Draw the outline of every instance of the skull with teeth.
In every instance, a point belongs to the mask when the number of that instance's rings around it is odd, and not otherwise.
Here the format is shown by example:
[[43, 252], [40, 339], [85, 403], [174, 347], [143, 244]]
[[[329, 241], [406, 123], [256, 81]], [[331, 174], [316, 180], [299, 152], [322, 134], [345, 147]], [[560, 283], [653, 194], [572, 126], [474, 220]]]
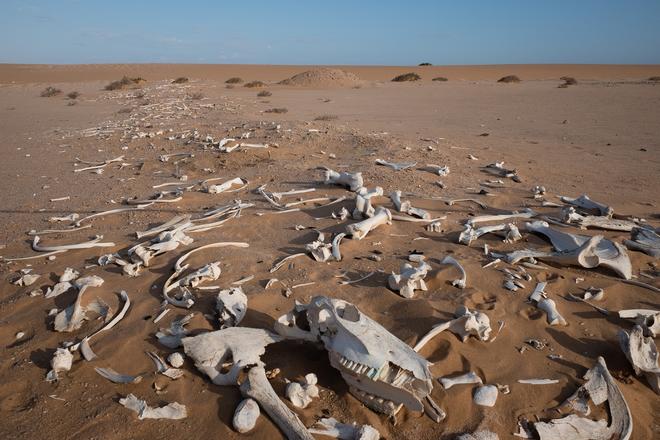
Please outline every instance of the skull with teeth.
[[418, 354], [409, 346], [366, 315], [360, 312], [356, 306], [345, 301], [316, 295], [308, 304], [297, 303], [293, 310], [279, 318], [274, 329], [284, 337], [322, 343], [328, 352], [331, 365], [339, 371], [347, 383], [352, 394], [370, 408], [393, 417], [404, 405], [411, 411], [425, 411], [430, 417], [438, 422], [444, 418], [445, 414], [430, 398], [432, 387], [432, 378], [429, 368], [430, 363]]

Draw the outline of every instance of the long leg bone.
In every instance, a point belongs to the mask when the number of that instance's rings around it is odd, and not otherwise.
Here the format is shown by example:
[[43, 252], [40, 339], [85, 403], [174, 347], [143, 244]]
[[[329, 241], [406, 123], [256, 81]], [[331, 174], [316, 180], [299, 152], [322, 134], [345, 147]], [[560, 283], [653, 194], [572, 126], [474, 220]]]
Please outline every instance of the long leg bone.
[[348, 187], [352, 191], [356, 191], [363, 186], [363, 179], [361, 171], [356, 173], [339, 172], [326, 168], [325, 169], [325, 175], [324, 183], [329, 184], [333, 184]]
[[494, 221], [502, 221], [507, 220], [511, 218], [533, 218], [538, 214], [531, 209], [527, 208], [520, 212], [514, 212], [510, 214], [487, 215], [474, 217], [471, 218], [466, 221], [466, 224], [475, 225], [479, 223], [482, 223]]
[[346, 228], [346, 234], [357, 240], [362, 240], [371, 230], [375, 229], [379, 226], [386, 224], [391, 224], [392, 218], [391, 212], [385, 208], [379, 207], [376, 211], [373, 217], [364, 220], [360, 222], [349, 225]]
[[482, 379], [474, 372], [470, 371], [470, 372], [458, 376], [448, 377], [442, 377], [438, 379], [442, 385], [444, 389], [449, 389], [455, 385], [470, 384], [483, 384]]
[[403, 212], [409, 215], [418, 217], [424, 219], [429, 219], [431, 218], [430, 214], [426, 211], [422, 209], [418, 208], [414, 208], [409, 201], [401, 202], [401, 191], [397, 191], [391, 192], [390, 197], [398, 212]]

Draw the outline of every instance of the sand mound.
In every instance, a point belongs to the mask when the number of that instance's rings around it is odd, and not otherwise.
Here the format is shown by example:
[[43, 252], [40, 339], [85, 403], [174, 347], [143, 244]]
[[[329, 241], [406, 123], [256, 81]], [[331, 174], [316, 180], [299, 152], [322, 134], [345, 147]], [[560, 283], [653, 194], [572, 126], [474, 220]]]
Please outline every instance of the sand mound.
[[321, 68], [300, 73], [282, 81], [278, 84], [293, 86], [308, 87], [353, 87], [361, 84], [363, 82], [355, 75], [340, 69]]

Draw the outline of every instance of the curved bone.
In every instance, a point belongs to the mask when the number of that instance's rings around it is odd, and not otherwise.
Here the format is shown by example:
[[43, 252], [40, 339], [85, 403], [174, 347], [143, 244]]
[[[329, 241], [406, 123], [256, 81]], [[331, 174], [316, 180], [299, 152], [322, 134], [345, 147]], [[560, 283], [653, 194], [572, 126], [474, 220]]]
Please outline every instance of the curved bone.
[[495, 221], [502, 221], [507, 220], [511, 218], [533, 218], [538, 214], [531, 209], [527, 208], [520, 212], [514, 212], [510, 214], [487, 215], [474, 217], [471, 218], [466, 221], [466, 224], [473, 225], [480, 223]]
[[[122, 320], [130, 307], [131, 303], [127, 293], [122, 290], [120, 294], [121, 298], [124, 302], [121, 310], [105, 325], [100, 329], [88, 336], [87, 336], [81, 341], [80, 346], [81, 351], [85, 360], [90, 361], [97, 357], [96, 356], [89, 345], [89, 341], [95, 336], [100, 333], [111, 329]], [[73, 349], [75, 350], [78, 346], [74, 344]]]
[[218, 311], [218, 317], [221, 329], [237, 326], [242, 320], [247, 312], [248, 304], [248, 299], [240, 286], [222, 290], [219, 292], [216, 298], [216, 308]]
[[57, 348], [50, 363], [52, 369], [47, 373], [46, 380], [50, 382], [57, 381], [58, 379], [58, 374], [61, 372], [70, 370], [72, 366], [73, 356], [69, 350], [65, 348]]
[[352, 191], [356, 191], [363, 186], [363, 179], [361, 171], [356, 173], [339, 172], [326, 168], [324, 176], [324, 184], [333, 184], [348, 187]]
[[140, 383], [142, 379], [141, 375], [136, 376], [124, 375], [117, 372], [111, 368], [103, 368], [95, 367], [95, 371], [100, 375], [106, 379], [114, 383], [125, 384], [133, 384]]
[[317, 378], [314, 373], [307, 374], [302, 382], [292, 382], [287, 385], [285, 392], [287, 399], [297, 408], [305, 409], [312, 401], [312, 399], [319, 396], [319, 390], [317, 386]]
[[97, 235], [94, 239], [86, 242], [75, 244], [64, 245], [50, 246], [39, 246], [40, 238], [39, 236], [34, 236], [32, 244], [32, 249], [38, 252], [62, 251], [78, 249], [86, 249], [98, 247], [111, 247], [115, 246], [115, 243], [109, 242], [99, 242], [103, 239], [103, 235]]
[[436, 420], [441, 419], [440, 409], [431, 404], [425, 404], [432, 389], [432, 379], [429, 369], [429, 362], [417, 354], [406, 344], [361, 312], [351, 303], [322, 296], [313, 297], [309, 304], [297, 304], [291, 312], [279, 318], [274, 329], [284, 337], [322, 342], [329, 353], [331, 365], [340, 371], [352, 394], [372, 409], [394, 416], [403, 405], [414, 411], [425, 411]]
[[55, 317], [54, 322], [54, 330], [62, 332], [70, 332], [80, 328], [86, 318], [86, 307], [81, 306], [82, 298], [88, 287], [97, 287], [102, 285], [104, 281], [103, 279], [97, 276], [90, 276], [77, 279], [74, 283], [74, 286], [80, 290], [74, 303], [58, 313]]
[[654, 341], [651, 337], [644, 337], [642, 326], [636, 325], [629, 334], [624, 330], [620, 330], [618, 335], [621, 348], [634, 369], [636, 376], [644, 375], [650, 386], [656, 394], [660, 394], [660, 368], [658, 364], [658, 353], [656, 345]]
[[454, 286], [463, 290], [466, 286], [467, 273], [461, 264], [457, 260], [452, 257], [448, 255], [441, 261], [441, 264], [451, 265], [457, 268], [461, 274], [461, 279], [454, 280], [450, 283]]
[[378, 186], [370, 191], [365, 187], [359, 188], [356, 192], [356, 206], [352, 214], [353, 218], [356, 219], [368, 218], [374, 216], [375, 210], [371, 202], [372, 197], [383, 196], [383, 189]]
[[146, 401], [139, 399], [132, 394], [130, 394], [124, 398], [119, 399], [119, 403], [125, 407], [137, 413], [139, 420], [148, 419], [172, 419], [176, 420], [186, 418], [187, 416], [187, 411], [185, 406], [178, 403], [179, 402], [174, 402], [162, 407], [155, 408], [147, 405]]
[[377, 208], [373, 217], [364, 220], [360, 222], [349, 225], [346, 228], [346, 234], [357, 240], [361, 240], [371, 231], [384, 224], [391, 224], [392, 218], [391, 212], [387, 209], [382, 207]]
[[246, 398], [240, 402], [235, 411], [232, 421], [233, 428], [240, 433], [246, 433], [252, 430], [255, 426], [260, 414], [259, 406], [256, 401], [250, 398]]
[[541, 282], [536, 285], [534, 292], [530, 296], [530, 300], [536, 303], [538, 308], [546, 313], [548, 325], [567, 325], [566, 321], [563, 317], [557, 310], [555, 301], [546, 297], [547, 296], [544, 290], [547, 283], [545, 282]]
[[177, 215], [168, 221], [160, 225], [143, 232], [136, 232], [137, 239], [142, 239], [142, 238], [160, 234], [161, 232], [172, 229], [178, 229], [181, 225], [186, 224], [191, 220], [191, 215]]
[[590, 211], [596, 211], [600, 214], [598, 215], [610, 217], [613, 215], [613, 209], [609, 206], [593, 201], [585, 194], [575, 198], [564, 196], [560, 196], [560, 200], [565, 203]]
[[152, 203], [147, 203], [145, 204], [139, 205], [135, 207], [125, 208], [119, 208], [111, 210], [96, 213], [85, 217], [78, 220], [73, 224], [79, 228], [83, 222], [95, 218], [107, 215], [119, 213], [132, 211], [143, 210], [147, 207], [151, 206]]
[[598, 422], [574, 415], [570, 415], [560, 419], [556, 419], [549, 422], [535, 422], [534, 426], [539, 435], [541, 440], [565, 439], [570, 440], [609, 440], [613, 439], [624, 440], [629, 440], [633, 429], [631, 413], [623, 395], [617, 386], [615, 381], [607, 369], [607, 365], [602, 357], [598, 357], [597, 362], [583, 377], [588, 381], [578, 389], [574, 395], [568, 398], [567, 403], [581, 395], [588, 395], [596, 406], [608, 401], [611, 423], [608, 427], [605, 420]]
[[88, 229], [92, 227], [92, 225], [86, 225], [79, 227], [73, 227], [65, 229], [47, 229], [38, 231], [36, 230], [30, 230], [27, 234], [32, 236], [36, 235], [43, 236], [41, 235], [58, 234], [72, 232], [76, 232], [84, 229]]
[[586, 229], [590, 227], [601, 229], [619, 231], [631, 231], [638, 226], [636, 223], [628, 220], [615, 219], [605, 216], [596, 216], [590, 215], [584, 216], [577, 213], [573, 207], [566, 207], [561, 210], [561, 219], [564, 223], [573, 224], [583, 229]]
[[333, 238], [332, 243], [332, 254], [335, 260], [341, 262], [342, 258], [340, 250], [340, 246], [342, 239], [347, 235], [344, 233], [339, 233]]
[[182, 345], [182, 339], [188, 335], [188, 331], [185, 327], [194, 316], [194, 312], [179, 319], [176, 319], [172, 321], [169, 329], [162, 329], [155, 335], [159, 343], [169, 348], [176, 349]]
[[492, 330], [490, 326], [490, 320], [486, 314], [478, 311], [471, 312], [466, 306], [459, 306], [455, 313], [455, 319], [439, 324], [429, 331], [425, 336], [420, 339], [414, 347], [414, 351], [418, 352], [433, 338], [445, 330], [449, 330], [460, 337], [463, 343], [472, 335], [483, 341], [487, 341]]
[[601, 265], [610, 269], [626, 280], [632, 279], [632, 265], [624, 247], [599, 235], [593, 237], [566, 233], [550, 228], [547, 222], [537, 221], [526, 224], [526, 230], [543, 235], [548, 238], [557, 252], [553, 254], [546, 254], [542, 253], [537, 257], [548, 260], [566, 264], [576, 264], [586, 268], [593, 268]]
[[292, 259], [302, 256], [307, 255], [304, 253], [297, 253], [285, 257], [281, 259], [276, 263], [275, 263], [268, 272], [273, 273], [280, 269], [283, 266], [289, 261]]
[[333, 418], [322, 418], [317, 421], [313, 428], [308, 429], [310, 433], [336, 438], [342, 440], [378, 440], [382, 437], [375, 428], [370, 425], [344, 424], [339, 422]]
[[631, 240], [624, 240], [624, 243], [628, 249], [638, 250], [656, 258], [660, 258], [660, 236], [652, 229], [635, 227], [631, 232]]
[[[180, 191], [176, 190], [177, 191], [173, 191], [161, 192], [157, 193], [149, 199], [143, 200], [131, 199], [124, 202], [129, 205], [141, 205], [145, 204], [166, 203], [175, 203], [179, 201], [183, 198]], [[168, 195], [174, 195], [174, 197], [169, 199], [165, 198]]]
[[379, 159], [376, 159], [375, 164], [380, 165], [388, 167], [394, 170], [395, 171], [399, 171], [411, 168], [417, 165], [417, 163], [416, 162], [412, 163], [413, 162], [403, 163], [394, 163]]
[[418, 267], [414, 267], [407, 262], [401, 263], [400, 274], [392, 273], [388, 278], [388, 285], [390, 289], [399, 292], [400, 295], [405, 298], [413, 298], [415, 290], [419, 290], [426, 291], [427, 289], [424, 279], [431, 268], [431, 266], [424, 261], [420, 259]]
[[389, 194], [392, 201], [398, 212], [403, 212], [409, 215], [414, 216], [427, 220], [431, 218], [430, 214], [426, 211], [422, 209], [418, 208], [414, 208], [409, 201], [401, 202], [401, 191], [397, 190]]
[[448, 377], [442, 377], [438, 379], [442, 385], [444, 389], [449, 389], [455, 385], [470, 384], [483, 384], [482, 379], [474, 372], [470, 371], [470, 372], [458, 376]]

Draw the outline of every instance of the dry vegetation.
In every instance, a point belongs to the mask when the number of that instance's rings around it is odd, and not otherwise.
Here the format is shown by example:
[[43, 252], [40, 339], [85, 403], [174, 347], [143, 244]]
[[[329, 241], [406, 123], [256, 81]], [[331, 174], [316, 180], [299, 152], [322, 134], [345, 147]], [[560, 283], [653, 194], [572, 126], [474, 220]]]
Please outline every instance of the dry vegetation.
[[326, 121], [337, 120], [339, 116], [335, 115], [325, 114], [327, 115], [321, 115], [314, 118], [315, 121]]
[[266, 90], [262, 90], [256, 95], [259, 97], [267, 97], [272, 96], [272, 94], [271, 92]]
[[275, 113], [280, 114], [289, 112], [287, 108], [272, 108], [264, 111], [266, 113]]
[[189, 80], [187, 77], [179, 77], [172, 81], [172, 84], [184, 84], [190, 81]]
[[501, 83], [518, 83], [521, 81], [519, 77], [515, 75], [508, 75], [501, 78], [496, 82]]
[[251, 88], [265, 87], [265, 83], [261, 81], [255, 80], [257, 81], [252, 81], [248, 83], [244, 84], [244, 87]]
[[448, 81], [448, 78], [444, 77], [436, 77], [431, 80], [433, 81], [439, 81], [444, 82]]
[[243, 82], [243, 80], [239, 77], [233, 77], [228, 79], [224, 82], [227, 84], [238, 84]]
[[656, 82], [660, 82], [660, 76], [653, 76], [649, 78], [648, 81]]
[[147, 81], [141, 77], [131, 78], [124, 76], [122, 79], [114, 81], [105, 86], [105, 90], [110, 91], [116, 90], [120, 90], [130, 85], [142, 84]]
[[417, 66], [432, 66], [432, 63], [424, 62], [422, 63], [421, 63]]
[[74, 100], [78, 98], [81, 95], [80, 92], [76, 91], [73, 91], [69, 93], [68, 92], [67, 96], [69, 99]]
[[564, 81], [564, 82], [557, 87], [561, 88], [566, 88], [571, 85], [577, 85], [577, 81], [575, 78], [566, 76], [562, 76], [560, 79], [560, 80]]
[[43, 97], [51, 97], [56, 96], [62, 93], [62, 91], [61, 90], [51, 86], [49, 86], [41, 92], [40, 96]]
[[393, 82], [416, 81], [421, 79], [421, 76], [416, 73], [412, 72], [410, 72], [400, 75], [399, 75], [392, 79]]

